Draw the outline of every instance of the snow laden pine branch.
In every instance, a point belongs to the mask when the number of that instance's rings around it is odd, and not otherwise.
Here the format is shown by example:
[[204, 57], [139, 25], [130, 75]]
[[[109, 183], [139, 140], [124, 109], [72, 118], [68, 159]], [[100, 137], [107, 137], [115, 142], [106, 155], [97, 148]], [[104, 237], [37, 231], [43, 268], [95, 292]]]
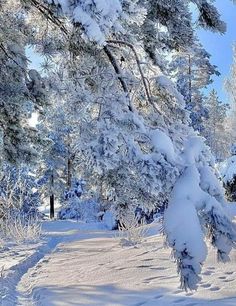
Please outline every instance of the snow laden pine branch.
[[168, 207], [164, 215], [164, 227], [167, 243], [173, 250], [173, 255], [176, 261], [178, 273], [180, 274], [181, 288], [187, 290], [196, 290], [200, 277], [201, 268], [207, 256], [207, 247], [203, 237], [207, 237], [216, 250], [218, 260], [225, 262], [229, 260], [229, 254], [236, 241], [236, 229], [226, 212], [223, 193], [210, 165], [211, 161], [206, 159], [207, 151], [202, 138], [196, 136], [192, 136], [186, 141], [184, 151], [181, 157], [181, 163], [185, 166], [173, 189]]

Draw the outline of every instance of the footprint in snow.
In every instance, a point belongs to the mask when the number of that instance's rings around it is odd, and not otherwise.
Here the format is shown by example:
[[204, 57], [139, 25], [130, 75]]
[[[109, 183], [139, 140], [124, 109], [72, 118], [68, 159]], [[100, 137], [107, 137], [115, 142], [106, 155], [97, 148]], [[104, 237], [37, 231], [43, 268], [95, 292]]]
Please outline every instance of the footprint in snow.
[[148, 265], [139, 265], [141, 266], [137, 266], [137, 268], [150, 268], [152, 266]]
[[151, 267], [152, 270], [158, 270], [162, 271], [163, 270], [167, 270], [167, 268], [163, 267]]
[[216, 286], [217, 287], [213, 287], [209, 289], [212, 291], [219, 291], [220, 289], [220, 288]]
[[201, 284], [203, 285], [199, 285], [204, 288], [208, 288], [211, 287], [211, 284]]
[[156, 279], [159, 279], [159, 277], [151, 277], [144, 280], [147, 282], [149, 282]]
[[136, 255], [136, 257], [139, 257], [148, 253], [149, 253], [147, 250], [146, 252]]
[[175, 275], [171, 276], [159, 276], [159, 279], [165, 280], [172, 279], [176, 277]]
[[214, 273], [211, 271], [206, 271], [201, 274], [203, 275], [212, 275]]
[[234, 281], [234, 279], [227, 279], [223, 280], [223, 282], [228, 283]]
[[123, 270], [126, 270], [126, 268], [124, 267], [118, 267], [114, 269], [119, 271]]
[[218, 279], [225, 280], [227, 278], [225, 276], [222, 276], [218, 277]]

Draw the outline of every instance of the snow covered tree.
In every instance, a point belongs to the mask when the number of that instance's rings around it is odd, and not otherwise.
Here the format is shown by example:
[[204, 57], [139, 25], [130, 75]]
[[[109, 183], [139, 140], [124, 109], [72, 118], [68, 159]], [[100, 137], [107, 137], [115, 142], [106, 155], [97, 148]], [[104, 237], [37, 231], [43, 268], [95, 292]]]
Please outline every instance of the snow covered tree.
[[43, 146], [42, 140], [36, 129], [29, 125], [29, 119], [34, 111], [42, 107], [46, 99], [46, 92], [43, 81], [37, 72], [33, 70], [29, 71], [28, 66], [28, 60], [25, 54], [25, 49], [29, 40], [30, 32], [29, 28], [25, 21], [21, 7], [17, 1], [7, 1], [3, 0], [0, 5], [1, 10], [0, 19], [0, 66], [1, 64], [0, 77], [1, 88], [0, 95], [0, 133], [1, 137], [0, 146], [1, 155], [0, 159], [15, 163], [34, 161], [41, 146]]
[[[60, 53], [71, 60], [64, 67], [78, 95], [80, 113], [78, 127], [80, 136], [76, 143], [78, 158], [77, 171], [96, 189], [100, 189], [101, 196], [116, 212], [117, 218], [139, 206], [151, 209], [167, 204], [164, 223], [168, 244], [172, 247], [180, 275], [182, 287], [186, 289], [196, 289], [202, 265], [206, 257], [206, 250], [204, 236], [208, 236], [211, 243], [216, 249], [219, 260], [226, 261], [229, 253], [236, 240], [236, 232], [233, 224], [225, 212], [223, 195], [212, 166], [211, 156], [204, 145], [204, 140], [196, 136], [189, 126], [189, 118], [185, 108], [185, 101], [175, 86], [164, 74], [162, 62], [159, 55], [174, 49], [186, 52], [194, 39], [194, 29], [188, 4], [194, 2], [199, 10], [199, 25], [221, 33], [225, 32], [225, 26], [213, 4], [206, 0], [198, 1], [171, 0], [145, 1], [118, 0], [114, 1], [82, 0], [77, 1], [47, 0], [22, 0], [26, 7], [26, 11], [34, 28], [38, 31], [34, 44], [49, 55]], [[47, 41], [39, 42], [45, 37], [33, 17], [39, 19], [38, 15], [48, 21], [41, 26], [46, 32]]]
[[198, 20], [198, 24], [205, 29], [215, 32], [225, 33], [226, 31], [226, 24], [220, 18], [220, 14], [217, 10], [217, 9], [212, 2], [216, 1], [215, 0], [211, 1], [205, 0], [193, 0], [189, 2], [191, 2], [196, 5], [197, 8], [199, 12]]
[[230, 101], [231, 110], [230, 111], [227, 120], [227, 127], [228, 127], [231, 138], [231, 143], [234, 143], [236, 139], [235, 126], [236, 128], [236, 81], [235, 83], [236, 77], [236, 45], [234, 45], [233, 50], [233, 62], [231, 66], [230, 74], [226, 80], [225, 85], [226, 90], [229, 95]]
[[67, 69], [63, 71], [64, 65], [70, 62], [69, 58], [64, 58], [62, 62], [58, 65], [56, 69], [51, 69], [48, 73], [50, 92], [50, 98], [51, 104], [48, 109], [41, 124], [39, 126], [39, 130], [45, 135], [46, 135], [50, 143], [47, 150], [44, 155], [44, 160], [41, 166], [41, 171], [44, 173], [48, 183], [48, 188], [45, 189], [45, 196], [50, 196], [50, 205], [53, 211], [55, 197], [60, 202], [64, 202], [63, 195], [65, 190], [70, 190], [73, 181], [77, 176], [76, 165], [80, 162], [77, 158], [78, 144], [81, 134], [80, 128], [83, 117], [81, 113], [84, 111], [85, 104], [88, 107], [88, 103], [85, 92], [81, 90], [70, 76]]
[[186, 108], [190, 113], [191, 123], [194, 129], [202, 133], [204, 129], [203, 121], [207, 118], [207, 113], [208, 111], [206, 105], [204, 105], [204, 96], [203, 89], [212, 83], [212, 75], [220, 75], [217, 71], [215, 66], [210, 63], [210, 54], [206, 52], [203, 48], [200, 43], [195, 42], [187, 51], [183, 52], [175, 52], [172, 57], [172, 60], [169, 65], [169, 73], [173, 80], [176, 80], [178, 90], [184, 97], [186, 104]]
[[224, 186], [226, 195], [228, 201], [235, 202], [236, 200], [236, 145], [232, 145], [231, 148], [231, 156], [226, 159], [219, 164], [219, 168], [220, 176]]
[[208, 118], [204, 122], [204, 130], [203, 134], [207, 141], [207, 143], [210, 147], [217, 160], [223, 160], [227, 156], [228, 148], [229, 150], [230, 138], [228, 134], [225, 127], [227, 115], [227, 111], [229, 107], [228, 104], [225, 104], [220, 101], [215, 90], [212, 90], [209, 95], [209, 96], [205, 101], [204, 105], [208, 111]]

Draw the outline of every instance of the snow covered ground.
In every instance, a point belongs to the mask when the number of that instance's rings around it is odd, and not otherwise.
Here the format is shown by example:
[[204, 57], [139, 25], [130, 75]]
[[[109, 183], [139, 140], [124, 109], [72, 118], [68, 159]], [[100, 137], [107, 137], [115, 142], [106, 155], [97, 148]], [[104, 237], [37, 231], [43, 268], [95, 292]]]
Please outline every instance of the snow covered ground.
[[1, 277], [2, 306], [23, 305], [40, 305], [45, 306], [58, 305], [62, 306], [67, 305], [126, 306], [195, 306], [199, 305], [230, 306], [236, 306], [236, 252], [232, 253], [232, 262], [224, 265], [216, 262], [215, 255], [212, 249], [203, 268], [202, 279], [198, 291], [186, 293], [178, 289], [179, 283], [175, 264], [170, 258], [170, 250], [163, 247], [163, 239], [161, 235], [155, 235], [158, 230], [158, 224], [154, 224], [150, 235], [140, 247], [121, 247], [119, 238], [115, 232], [107, 231], [102, 224], [87, 224], [65, 221], [57, 221], [53, 222], [44, 222], [43, 227], [44, 238], [42, 243], [22, 247], [16, 247], [10, 250], [6, 249], [1, 252], [0, 267], [4, 265], [4, 270]]

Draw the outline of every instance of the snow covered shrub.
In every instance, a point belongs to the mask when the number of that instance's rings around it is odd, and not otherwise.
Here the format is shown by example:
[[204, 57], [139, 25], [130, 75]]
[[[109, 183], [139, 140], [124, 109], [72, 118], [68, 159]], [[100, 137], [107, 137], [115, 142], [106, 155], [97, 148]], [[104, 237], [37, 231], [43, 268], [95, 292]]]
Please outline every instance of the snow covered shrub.
[[74, 181], [73, 186], [70, 190], [66, 191], [64, 195], [64, 199], [67, 200], [75, 198], [79, 198], [84, 194], [85, 190], [86, 183], [83, 179], [79, 179]]
[[115, 218], [114, 213], [110, 210], [108, 210], [103, 213], [102, 214], [102, 221], [106, 227], [106, 228], [110, 230], [114, 230], [117, 229], [117, 220]]
[[39, 196], [37, 180], [33, 174], [27, 168], [23, 167], [18, 169], [12, 166], [4, 165], [2, 170], [0, 184], [0, 219], [5, 220], [9, 215], [13, 214], [18, 213], [27, 215], [28, 217], [36, 215], [38, 214], [37, 208], [40, 204], [40, 196]]
[[160, 207], [150, 211], [147, 209], [142, 209], [141, 207], [137, 207], [134, 212], [136, 217], [137, 218], [139, 223], [149, 224], [153, 222], [156, 217], [159, 218], [160, 218], [161, 214], [162, 216], [165, 208], [165, 205], [164, 205]]
[[58, 214], [58, 219], [71, 219], [82, 220], [88, 222], [93, 222], [97, 221], [100, 209], [100, 205], [97, 199], [86, 196], [85, 192], [85, 188], [86, 182], [81, 179], [79, 180], [75, 180], [71, 189], [65, 192], [65, 205], [61, 209]]
[[58, 213], [58, 218], [61, 219], [75, 219], [77, 220], [81, 218], [81, 213], [80, 211], [81, 207], [80, 198], [83, 194], [86, 183], [84, 180], [79, 180], [75, 179], [73, 183], [73, 185], [70, 189], [65, 191], [64, 196], [65, 203], [61, 209]]
[[0, 184], [0, 228], [4, 238], [8, 238], [16, 242], [29, 241], [34, 241], [38, 239], [40, 235], [40, 227], [39, 219], [40, 215], [37, 209], [40, 203], [40, 199], [37, 181], [34, 175], [30, 173], [28, 169], [23, 167], [18, 169], [8, 165], [3, 166]]
[[5, 236], [16, 243], [29, 242], [34, 242], [38, 241], [41, 235], [41, 224], [39, 220], [35, 217], [30, 217], [22, 215], [17, 215], [15, 216], [9, 216], [6, 221], [5, 226]]
[[236, 200], [236, 147], [234, 144], [231, 148], [231, 152], [232, 156], [231, 156], [221, 163], [220, 162], [219, 168], [220, 176], [224, 186], [227, 199], [231, 202], [235, 202]]
[[59, 212], [58, 214], [58, 218], [63, 220], [67, 219], [71, 219], [80, 220], [87, 222], [94, 222], [98, 221], [98, 217], [100, 209], [100, 206], [97, 200], [97, 199], [90, 198], [92, 199], [82, 199], [75, 198], [72, 200], [71, 198], [62, 208]]
[[137, 215], [136, 217], [135, 214], [131, 212], [129, 212], [119, 220], [118, 227], [121, 239], [120, 242], [122, 246], [134, 246], [143, 242], [144, 238], [145, 238], [148, 231], [148, 227], [147, 227], [145, 222], [144, 219], [140, 219]]

